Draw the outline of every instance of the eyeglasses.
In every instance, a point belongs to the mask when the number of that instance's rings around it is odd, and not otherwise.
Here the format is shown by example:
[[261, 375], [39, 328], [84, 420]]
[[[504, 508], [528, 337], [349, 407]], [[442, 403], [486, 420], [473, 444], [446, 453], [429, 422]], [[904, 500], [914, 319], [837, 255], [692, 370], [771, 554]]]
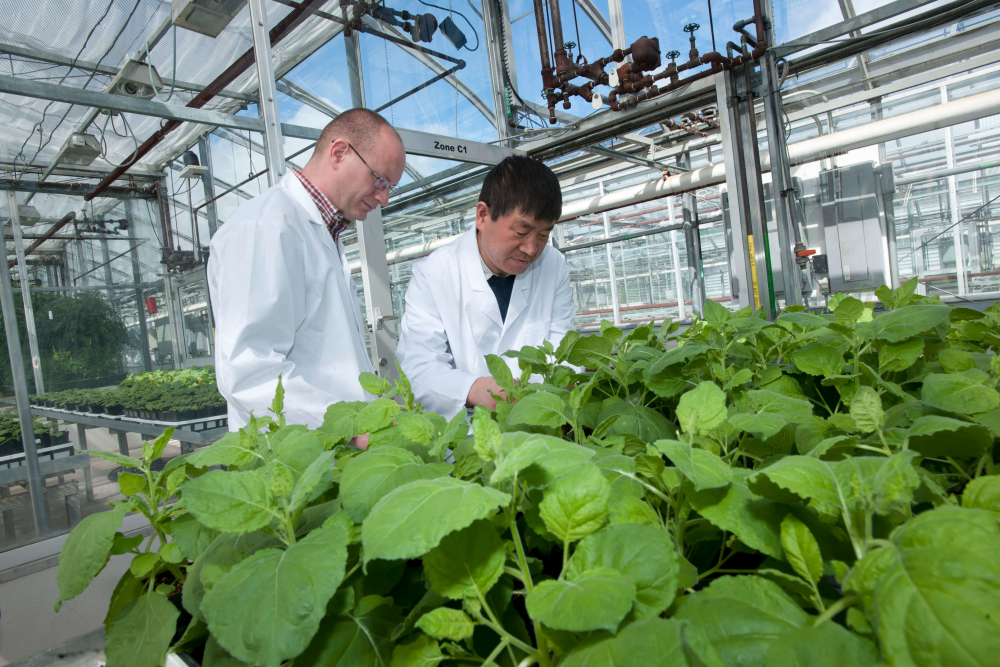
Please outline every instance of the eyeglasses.
[[376, 189], [382, 191], [388, 190], [390, 193], [397, 187], [391, 185], [388, 179], [380, 176], [372, 169], [356, 149], [350, 144], [348, 144], [349, 146], [369, 170], [375, 180], [374, 184]]

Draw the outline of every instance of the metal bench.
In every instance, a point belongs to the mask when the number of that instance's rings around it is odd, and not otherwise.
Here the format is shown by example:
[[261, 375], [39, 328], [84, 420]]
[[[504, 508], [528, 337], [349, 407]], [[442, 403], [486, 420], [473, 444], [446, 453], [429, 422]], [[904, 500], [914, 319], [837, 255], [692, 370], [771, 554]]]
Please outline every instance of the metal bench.
[[[13, 541], [15, 537], [14, 531], [13, 510], [30, 505], [30, 494], [26, 492], [11, 496], [11, 486], [27, 486], [28, 474], [27, 465], [14, 465], [0, 469], [0, 512], [2, 512], [6, 537]], [[89, 472], [91, 458], [85, 452], [38, 460], [41, 478], [60, 477], [81, 468]], [[81, 521], [79, 490], [77, 481], [72, 481], [45, 488], [45, 500], [64, 498], [66, 503], [66, 510], [71, 528]], [[24, 453], [2, 458], [13, 459], [19, 456], [24, 461]], [[56, 448], [65, 448], [67, 445], [60, 445]]]

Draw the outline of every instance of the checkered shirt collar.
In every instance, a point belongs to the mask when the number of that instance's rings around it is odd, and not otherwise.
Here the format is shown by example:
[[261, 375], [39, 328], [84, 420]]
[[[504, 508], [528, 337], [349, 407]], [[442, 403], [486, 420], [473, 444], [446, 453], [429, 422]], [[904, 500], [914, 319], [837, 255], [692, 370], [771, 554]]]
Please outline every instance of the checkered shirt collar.
[[327, 227], [335, 243], [337, 243], [340, 235], [349, 224], [348, 220], [334, 207], [328, 198], [307, 178], [299, 170], [293, 169], [291, 170], [309, 194], [320, 212], [322, 220]]

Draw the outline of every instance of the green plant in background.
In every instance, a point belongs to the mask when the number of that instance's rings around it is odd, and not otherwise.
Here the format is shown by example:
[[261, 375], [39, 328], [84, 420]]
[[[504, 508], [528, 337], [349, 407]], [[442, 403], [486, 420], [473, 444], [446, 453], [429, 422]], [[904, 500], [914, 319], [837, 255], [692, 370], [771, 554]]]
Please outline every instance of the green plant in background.
[[[32, 298], [42, 371], [47, 384], [108, 376], [121, 371], [121, 353], [128, 340], [126, 327], [112, 304], [101, 294], [95, 291], [82, 291], [70, 297], [45, 293], [34, 293]], [[22, 301], [15, 298], [15, 310], [26, 368], [30, 369], [30, 356]], [[0, 384], [11, 386], [12, 380], [9, 359], [6, 352], [0, 365]], [[6, 351], [6, 333], [0, 331], [0, 341]], [[33, 377], [28, 373], [28, 386], [33, 389]]]
[[[1000, 649], [1000, 476], [995, 468], [1000, 421], [999, 306], [980, 312], [917, 296], [910, 282], [895, 291], [879, 290], [886, 312], [838, 294], [825, 316], [793, 309], [770, 322], [747, 310], [733, 313], [709, 302], [704, 318], [679, 335], [676, 323], [624, 332], [606, 323], [595, 337], [571, 333], [559, 344], [518, 350], [519, 383], [499, 358], [488, 359], [495, 379], [508, 393], [493, 412], [477, 407], [469, 437], [463, 414], [448, 422], [415, 404], [405, 376], [394, 384], [368, 374], [360, 380], [375, 402], [332, 404], [320, 429], [284, 425], [281, 387], [269, 418], [255, 419], [246, 429], [169, 465], [178, 498], [155, 550], [177, 543], [184, 582], [180, 596], [149, 580], [110, 616], [108, 665], [160, 665], [167, 650], [188, 650], [206, 665], [385, 666], [456, 664], [561, 667], [592, 666], [993, 665]], [[87, 558], [61, 557], [60, 577], [75, 578], [84, 563], [103, 565], [116, 540], [113, 527]], [[93, 543], [94, 532], [80, 525], [71, 536], [75, 544]], [[369, 432], [369, 450], [359, 453], [346, 443]]]

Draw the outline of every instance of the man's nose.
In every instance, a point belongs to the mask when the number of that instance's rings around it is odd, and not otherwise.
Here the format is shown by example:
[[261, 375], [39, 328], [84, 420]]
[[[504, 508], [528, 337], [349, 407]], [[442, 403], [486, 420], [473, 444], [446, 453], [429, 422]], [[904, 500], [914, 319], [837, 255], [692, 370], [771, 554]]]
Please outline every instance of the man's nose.
[[525, 254], [532, 257], [534, 256], [537, 249], [537, 240], [533, 238], [528, 238], [520, 245], [519, 249]]
[[388, 188], [384, 190], [376, 190], [375, 197], [376, 199], [382, 207], [386, 207], [388, 204], [390, 190]]

